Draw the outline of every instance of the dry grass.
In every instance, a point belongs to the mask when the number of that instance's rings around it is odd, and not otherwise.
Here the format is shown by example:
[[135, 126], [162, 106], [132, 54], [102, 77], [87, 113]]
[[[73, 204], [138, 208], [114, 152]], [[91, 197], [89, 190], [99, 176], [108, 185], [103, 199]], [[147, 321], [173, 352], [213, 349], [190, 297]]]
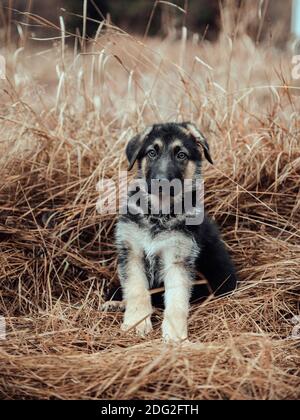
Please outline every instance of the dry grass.
[[[300, 172], [299, 141], [300, 118], [299, 114], [300, 96], [283, 87], [290, 79], [290, 56], [269, 46], [257, 46], [242, 32], [229, 39], [225, 31], [216, 45], [183, 41], [151, 39], [145, 42], [111, 29], [87, 47], [87, 53], [73, 56], [71, 49], [59, 43], [40, 55], [31, 46], [15, 53], [8, 47], [0, 52], [6, 56], [8, 64], [8, 81], [1, 81], [0, 120], [1, 157], [0, 172], [0, 313], [7, 318], [8, 337], [0, 345], [0, 393], [3, 398], [54, 398], [253, 399], [300, 398], [300, 363], [299, 340], [290, 339], [293, 326], [290, 320], [299, 313], [300, 265], [300, 237], [299, 194]], [[123, 148], [132, 134], [153, 121], [192, 120], [208, 135], [215, 163], [214, 167], [204, 166], [207, 210], [221, 225], [225, 240], [239, 269], [241, 285], [234, 297], [208, 302], [192, 308], [189, 325], [190, 343], [174, 348], [166, 347], [160, 340], [161, 311], [155, 312], [155, 331], [145, 340], [120, 331], [121, 313], [101, 313], [100, 308], [110, 287], [117, 283], [115, 251], [113, 241], [114, 217], [95, 214], [96, 184], [100, 177], [117, 177], [119, 170], [126, 168]]]

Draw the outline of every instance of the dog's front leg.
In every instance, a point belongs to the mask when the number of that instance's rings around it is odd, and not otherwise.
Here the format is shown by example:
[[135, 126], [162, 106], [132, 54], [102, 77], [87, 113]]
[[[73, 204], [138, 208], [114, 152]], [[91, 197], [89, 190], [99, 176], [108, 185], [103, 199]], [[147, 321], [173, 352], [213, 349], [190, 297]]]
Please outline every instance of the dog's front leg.
[[166, 342], [172, 341], [179, 342], [187, 339], [188, 333], [187, 325], [189, 308], [189, 302], [192, 282], [188, 273], [183, 264], [173, 261], [167, 264], [165, 268], [165, 275], [164, 279], [165, 289], [165, 307], [164, 318], [162, 326], [163, 338]]
[[144, 336], [152, 330], [151, 316], [152, 312], [151, 298], [148, 287], [148, 282], [145, 271], [143, 259], [143, 255], [144, 254], [129, 250], [127, 253], [126, 260], [123, 259], [123, 265], [119, 262], [119, 271], [124, 273], [122, 282], [123, 294], [125, 301], [125, 310], [124, 321], [122, 325], [122, 330], [127, 331], [135, 327], [137, 334]]

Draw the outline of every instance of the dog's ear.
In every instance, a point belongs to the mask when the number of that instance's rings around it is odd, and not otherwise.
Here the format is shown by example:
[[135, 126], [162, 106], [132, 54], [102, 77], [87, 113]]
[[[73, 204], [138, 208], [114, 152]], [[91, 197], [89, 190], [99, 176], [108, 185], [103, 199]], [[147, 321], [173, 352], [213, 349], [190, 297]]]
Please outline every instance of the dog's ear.
[[204, 152], [205, 158], [213, 165], [213, 161], [210, 154], [210, 149], [207, 141], [203, 134], [201, 133], [195, 125], [189, 122], [186, 122], [182, 124], [182, 125], [195, 140], [199, 146], [201, 146]]
[[129, 164], [128, 172], [129, 171], [133, 168], [133, 167], [144, 144], [147, 138], [152, 131], [153, 130], [153, 126], [149, 126], [151, 127], [146, 128], [143, 132], [137, 135], [130, 140], [126, 148], [126, 154]]

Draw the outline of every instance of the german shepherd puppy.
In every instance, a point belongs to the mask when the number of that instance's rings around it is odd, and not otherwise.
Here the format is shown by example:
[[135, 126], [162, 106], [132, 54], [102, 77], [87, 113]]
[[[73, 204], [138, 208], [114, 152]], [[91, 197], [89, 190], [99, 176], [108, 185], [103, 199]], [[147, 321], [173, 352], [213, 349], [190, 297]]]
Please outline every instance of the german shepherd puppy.
[[[169, 214], [164, 214], [160, 205], [157, 212], [152, 212], [153, 203], [162, 203], [165, 198], [160, 187], [154, 191], [153, 180], [162, 183], [178, 180], [182, 187], [186, 179], [191, 181], [189, 191], [192, 197], [192, 202], [196, 203], [197, 186], [195, 181], [201, 179], [202, 152], [208, 161], [212, 163], [208, 143], [199, 130], [191, 123], [169, 123], [158, 125], [153, 125], [130, 141], [126, 150], [130, 171], [136, 162], [138, 166], [138, 179], [143, 181], [142, 193], [147, 203], [147, 212], [139, 200], [133, 203], [129, 203], [132, 192], [128, 195], [127, 211], [119, 217], [116, 232], [116, 242], [118, 250], [118, 272], [125, 302], [125, 313], [122, 327], [125, 331], [134, 328], [138, 334], [144, 336], [152, 330], [151, 318], [152, 308], [150, 289], [162, 286], [165, 288], [164, 299], [165, 310], [162, 326], [162, 333], [165, 341], [181, 341], [188, 338], [187, 321], [194, 280], [198, 272], [202, 273], [207, 281], [207, 289], [216, 296], [227, 294], [236, 288], [237, 280], [234, 266], [214, 224], [204, 213], [199, 223], [186, 223], [191, 211], [183, 210], [179, 215], [174, 211], [176, 202], [184, 200], [186, 193], [183, 187], [180, 194], [170, 191], [170, 199]], [[196, 209], [196, 214], [202, 212]]]

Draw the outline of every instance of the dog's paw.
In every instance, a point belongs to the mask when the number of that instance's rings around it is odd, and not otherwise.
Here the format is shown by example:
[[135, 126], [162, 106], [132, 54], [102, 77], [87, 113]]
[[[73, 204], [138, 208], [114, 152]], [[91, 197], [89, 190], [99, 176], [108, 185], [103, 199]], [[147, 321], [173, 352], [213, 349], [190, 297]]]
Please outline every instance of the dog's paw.
[[124, 321], [121, 327], [121, 330], [127, 332], [135, 328], [136, 334], [142, 337], [144, 337], [152, 331], [152, 323], [151, 321], [150, 316], [145, 319], [141, 321], [137, 321], [135, 322], [131, 321], [129, 322], [128, 320]]
[[166, 343], [182, 343], [186, 341], [187, 341], [187, 333], [186, 328], [179, 328], [174, 325], [166, 320], [164, 320], [162, 326], [162, 333], [163, 341]]
[[144, 337], [152, 331], [153, 327], [152, 328], [152, 323], [150, 317], [148, 317], [136, 326], [136, 332], [139, 336]]

